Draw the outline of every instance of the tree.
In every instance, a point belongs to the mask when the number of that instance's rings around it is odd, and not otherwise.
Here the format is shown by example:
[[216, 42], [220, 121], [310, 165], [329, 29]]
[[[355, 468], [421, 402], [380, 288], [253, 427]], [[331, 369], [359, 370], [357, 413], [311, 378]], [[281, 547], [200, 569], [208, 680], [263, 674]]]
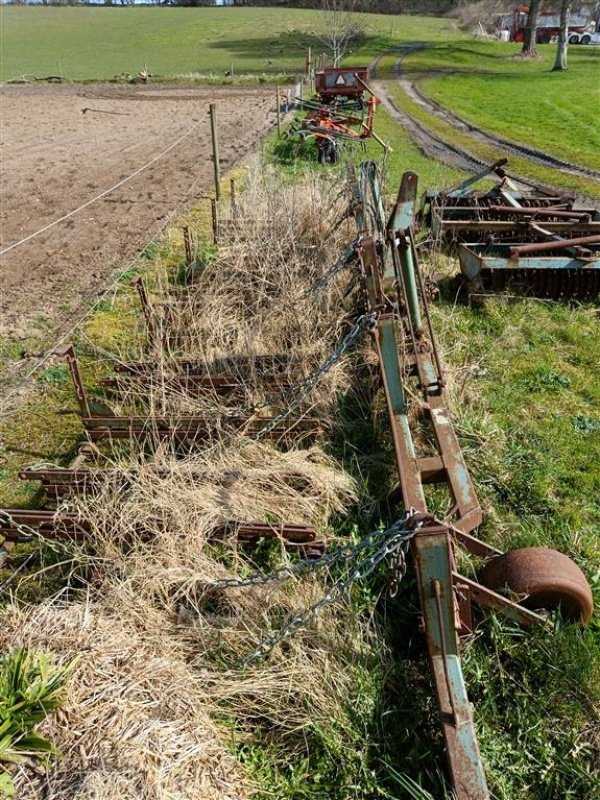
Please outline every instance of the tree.
[[350, 46], [364, 38], [365, 32], [353, 11], [353, 4], [348, 0], [321, 0], [319, 6], [324, 13], [324, 25], [320, 32], [314, 33], [319, 40], [330, 53], [334, 67], [337, 67], [347, 52]]
[[560, 16], [560, 30], [555, 63], [554, 62], [553, 71], [565, 71], [568, 69], [567, 62], [568, 36], [569, 19], [572, 0], [562, 0]]
[[538, 18], [542, 0], [530, 0], [527, 23], [524, 35], [524, 40], [522, 50], [522, 55], [526, 57], [533, 57], [537, 56], [536, 43], [536, 33]]

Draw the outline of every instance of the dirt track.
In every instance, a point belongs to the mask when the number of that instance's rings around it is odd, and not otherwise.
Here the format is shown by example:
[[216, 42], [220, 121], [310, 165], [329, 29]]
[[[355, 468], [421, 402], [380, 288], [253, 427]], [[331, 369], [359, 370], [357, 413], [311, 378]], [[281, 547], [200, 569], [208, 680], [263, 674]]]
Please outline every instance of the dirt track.
[[208, 103], [215, 102], [218, 108], [221, 167], [226, 168], [241, 158], [274, 123], [276, 114], [273, 88], [122, 86], [108, 84], [83, 86], [26, 85], [0, 87], [0, 151], [2, 158], [0, 181], [0, 250], [7, 248], [108, 189], [157, 156], [195, 125], [194, 130], [174, 149], [117, 190], [39, 236], [0, 256], [0, 342], [36, 336], [45, 341], [73, 312], [84, 298], [92, 295], [118, 266], [127, 264], [158, 230], [173, 210], [203, 195], [212, 180], [212, 168]]
[[[487, 131], [478, 128], [426, 96], [418, 87], [418, 81], [430, 73], [407, 76], [402, 73], [402, 60], [414, 50], [424, 49], [427, 45], [415, 44], [405, 46], [394, 51], [398, 56], [394, 69], [395, 80], [399, 82], [403, 92], [427, 111], [476, 141], [497, 148], [499, 158], [503, 156], [523, 158], [546, 167], [553, 168], [582, 178], [600, 180], [600, 173], [592, 169], [568, 162], [527, 145], [513, 142]], [[410, 132], [414, 141], [426, 155], [468, 171], [475, 171], [486, 163], [461, 147], [438, 136], [417, 120], [398, 108], [389, 94], [384, 81], [377, 81], [378, 92], [388, 112]], [[386, 53], [380, 53], [371, 66], [372, 77], [377, 78], [377, 69], [380, 61]], [[533, 185], [526, 181], [521, 179], [524, 185]]]

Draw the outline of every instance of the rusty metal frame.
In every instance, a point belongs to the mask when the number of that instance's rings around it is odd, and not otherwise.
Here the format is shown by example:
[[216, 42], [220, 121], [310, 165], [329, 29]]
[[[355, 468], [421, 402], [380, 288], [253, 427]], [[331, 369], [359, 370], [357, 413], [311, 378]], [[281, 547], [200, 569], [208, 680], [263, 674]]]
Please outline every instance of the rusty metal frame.
[[[108, 481], [114, 481], [123, 490], [136, 479], [137, 470], [104, 469], [100, 467], [84, 467], [79, 464], [73, 464], [67, 467], [32, 466], [20, 471], [19, 478], [24, 481], [39, 482], [46, 498], [46, 502], [60, 502], [65, 496], [85, 494], [99, 488]], [[310, 480], [303, 473], [285, 472], [279, 475], [280, 480], [284, 481], [301, 493], [309, 490]], [[154, 471], [158, 479], [162, 477], [167, 473], [157, 467]]]
[[[318, 538], [316, 530], [312, 526], [290, 523], [268, 523], [252, 521], [226, 520], [214, 526], [208, 537], [208, 542], [213, 542], [235, 540], [241, 547], [256, 548], [262, 540], [279, 540], [285, 549], [310, 557], [322, 554], [325, 549], [325, 542]], [[5, 541], [14, 542], [22, 541], [23, 535], [21, 527], [30, 528], [43, 538], [76, 541], [84, 540], [90, 529], [90, 522], [76, 513], [63, 510], [41, 509], [32, 510], [14, 509], [0, 509], [0, 535]], [[3, 521], [1, 513], [7, 517]]]
[[552, 195], [539, 188], [524, 192], [517, 190], [497, 164], [490, 169], [502, 180], [488, 191], [476, 191], [472, 188], [486, 173], [481, 173], [456, 186], [442, 192], [432, 191], [425, 196], [421, 204], [420, 221], [429, 227], [431, 241], [443, 244], [453, 253], [458, 252], [461, 270], [468, 283], [469, 295], [481, 298], [490, 292], [504, 292], [509, 285], [516, 284], [525, 288], [520, 293], [539, 298], [593, 300], [600, 294], [600, 210], [591, 207], [575, 208], [575, 195]]
[[[257, 434], [275, 418], [237, 415], [221, 416], [211, 418], [196, 416], [166, 417], [132, 416], [115, 416], [105, 404], [93, 401], [87, 394], [74, 348], [70, 343], [55, 351], [56, 355], [65, 361], [70, 369], [83, 424], [91, 441], [95, 442], [108, 439], [134, 439], [146, 441], [170, 439], [180, 444], [201, 441], [220, 429], [245, 435]], [[320, 418], [304, 416], [291, 416], [264, 435], [272, 441], [283, 442], [314, 440], [322, 431], [323, 424]]]
[[[400, 499], [417, 529], [411, 545], [416, 571], [424, 629], [446, 747], [450, 777], [457, 800], [490, 800], [460, 662], [459, 636], [473, 630], [471, 607], [472, 601], [500, 612], [524, 625], [544, 624], [544, 618], [458, 573], [455, 561], [456, 545], [481, 558], [492, 558], [502, 553], [473, 535], [482, 520], [481, 508], [446, 405], [442, 366], [438, 353], [414, 236], [416, 175], [405, 173], [387, 228], [388, 258], [379, 253], [362, 217], [356, 222], [363, 234], [359, 255], [365, 275], [365, 306], [380, 313], [372, 336], [378, 358], [398, 472], [399, 488], [389, 497], [393, 503]], [[436, 520], [428, 514], [424, 485], [445, 482], [454, 501], [444, 520]], [[422, 455], [412, 432], [415, 415], [429, 423], [436, 452]]]

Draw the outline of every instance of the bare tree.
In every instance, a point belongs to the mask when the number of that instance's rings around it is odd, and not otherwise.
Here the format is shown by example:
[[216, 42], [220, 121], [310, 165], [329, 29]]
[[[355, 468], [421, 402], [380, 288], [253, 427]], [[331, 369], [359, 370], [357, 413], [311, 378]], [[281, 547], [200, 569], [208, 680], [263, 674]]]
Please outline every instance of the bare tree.
[[527, 22], [522, 50], [522, 55], [528, 57], [533, 57], [537, 55], [536, 44], [536, 33], [538, 18], [542, 0], [530, 0]]
[[562, 0], [560, 18], [560, 30], [555, 63], [554, 62], [553, 71], [565, 71], [568, 69], [567, 62], [568, 36], [569, 19], [572, 0]]
[[364, 38], [365, 32], [353, 10], [353, 3], [349, 0], [320, 0], [319, 6], [324, 13], [324, 23], [322, 28], [314, 34], [331, 55], [333, 66], [337, 67], [348, 51], [352, 44], [356, 43]]

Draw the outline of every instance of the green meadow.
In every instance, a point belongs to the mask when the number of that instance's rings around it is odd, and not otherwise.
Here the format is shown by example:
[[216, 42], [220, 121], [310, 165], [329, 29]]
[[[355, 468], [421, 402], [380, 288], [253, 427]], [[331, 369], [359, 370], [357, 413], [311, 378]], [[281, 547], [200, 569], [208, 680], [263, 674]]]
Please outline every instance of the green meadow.
[[[2, 21], [2, 63], [0, 69], [0, 81], [26, 74], [39, 76], [61, 75], [70, 80], [108, 80], [121, 73], [137, 73], [146, 63], [151, 73], [166, 78], [184, 75], [212, 75], [221, 79], [233, 66], [234, 74], [270, 77], [285, 75], [292, 77], [303, 72], [306, 47], [311, 46], [316, 54], [324, 49], [317, 35], [326, 23], [322, 12], [299, 9], [230, 8], [96, 7], [4, 7], [0, 9]], [[375, 15], [358, 15], [367, 37], [361, 48], [350, 57], [368, 60], [393, 42], [424, 36], [437, 41], [448, 27], [448, 20], [428, 18]]]

